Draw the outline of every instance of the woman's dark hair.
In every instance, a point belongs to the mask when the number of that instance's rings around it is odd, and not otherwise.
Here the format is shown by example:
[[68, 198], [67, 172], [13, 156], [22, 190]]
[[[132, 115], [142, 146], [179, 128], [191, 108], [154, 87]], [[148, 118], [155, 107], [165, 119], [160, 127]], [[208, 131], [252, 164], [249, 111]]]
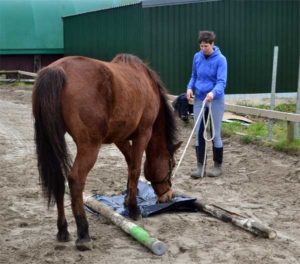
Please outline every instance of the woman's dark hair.
[[199, 31], [199, 35], [198, 39], [199, 43], [203, 42], [212, 44], [215, 41], [216, 37], [215, 33], [212, 31]]

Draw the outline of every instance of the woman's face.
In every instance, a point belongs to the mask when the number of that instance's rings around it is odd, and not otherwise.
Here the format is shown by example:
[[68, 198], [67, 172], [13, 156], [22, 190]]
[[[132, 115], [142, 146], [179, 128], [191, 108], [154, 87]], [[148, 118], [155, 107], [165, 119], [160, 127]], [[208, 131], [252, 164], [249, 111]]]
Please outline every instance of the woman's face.
[[203, 51], [204, 55], [209, 55], [213, 53], [214, 41], [212, 44], [208, 43], [202, 41], [200, 44], [200, 49]]

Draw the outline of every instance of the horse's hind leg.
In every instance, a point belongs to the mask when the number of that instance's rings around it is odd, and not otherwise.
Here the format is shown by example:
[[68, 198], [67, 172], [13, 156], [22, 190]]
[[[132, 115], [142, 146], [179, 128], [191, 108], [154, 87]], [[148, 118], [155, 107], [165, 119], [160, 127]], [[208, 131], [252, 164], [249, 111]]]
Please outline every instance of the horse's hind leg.
[[65, 216], [64, 207], [64, 193], [62, 193], [57, 199], [57, 209], [58, 213], [57, 226], [58, 230], [57, 237], [58, 241], [62, 242], [66, 242], [69, 241], [70, 237], [67, 227], [68, 226], [67, 223]]
[[70, 189], [72, 205], [72, 210], [76, 221], [78, 238], [76, 241], [76, 247], [80, 250], [86, 250], [90, 249], [90, 239], [88, 227], [88, 223], [84, 209], [83, 196], [83, 192], [87, 175], [94, 165], [96, 161], [100, 146], [100, 144], [95, 145], [89, 144], [77, 144], [77, 153], [75, 161], [72, 169], [70, 174], [68, 178]]

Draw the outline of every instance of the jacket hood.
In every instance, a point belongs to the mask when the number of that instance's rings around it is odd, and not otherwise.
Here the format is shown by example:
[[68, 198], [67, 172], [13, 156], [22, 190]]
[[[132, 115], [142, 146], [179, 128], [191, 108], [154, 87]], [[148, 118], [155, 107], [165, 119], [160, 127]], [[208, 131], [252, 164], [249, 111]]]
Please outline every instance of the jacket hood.
[[[221, 54], [221, 52], [218, 46], [214, 46], [213, 49], [213, 53], [208, 57], [215, 57]], [[200, 53], [203, 57], [204, 55], [204, 54], [202, 50], [201, 49]]]

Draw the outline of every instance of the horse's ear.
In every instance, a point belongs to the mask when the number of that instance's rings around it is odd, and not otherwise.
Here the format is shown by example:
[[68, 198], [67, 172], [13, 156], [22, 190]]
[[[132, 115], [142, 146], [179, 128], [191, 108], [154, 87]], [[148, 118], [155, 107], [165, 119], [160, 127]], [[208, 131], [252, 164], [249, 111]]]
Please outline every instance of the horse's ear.
[[183, 142], [184, 141], [179, 141], [178, 143], [174, 144], [173, 149], [174, 147], [174, 152], [176, 152], [180, 147]]

